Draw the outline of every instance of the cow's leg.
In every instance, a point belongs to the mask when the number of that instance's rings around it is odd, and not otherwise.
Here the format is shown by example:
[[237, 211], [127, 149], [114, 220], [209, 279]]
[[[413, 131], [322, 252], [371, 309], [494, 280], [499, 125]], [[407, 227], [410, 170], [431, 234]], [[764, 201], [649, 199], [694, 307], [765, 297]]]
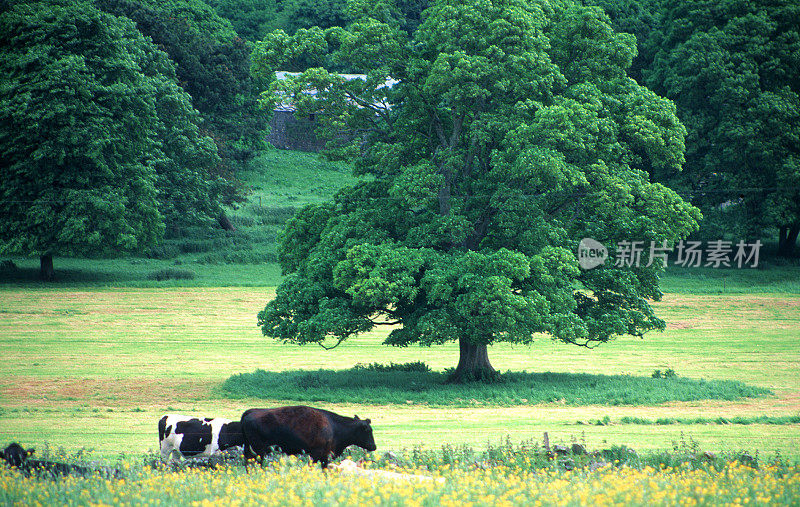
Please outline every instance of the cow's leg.
[[264, 456], [262, 452], [257, 452], [253, 449], [251, 445], [245, 445], [243, 453], [245, 465], [246, 473], [249, 473], [248, 467], [250, 459], [255, 459], [263, 467]]
[[164, 446], [161, 450], [161, 456], [162, 462], [167, 463], [174, 463], [175, 461], [173, 458], [173, 456], [176, 451], [175, 449], [168, 446]]
[[327, 468], [333, 453], [330, 448], [324, 447], [324, 448], [313, 451], [310, 454], [313, 462], [319, 462], [323, 470]]
[[248, 468], [249, 460], [253, 457], [254, 457], [250, 447], [249, 445], [245, 445], [245, 447], [243, 453], [244, 462], [246, 473], [250, 474], [249, 473], [249, 466]]

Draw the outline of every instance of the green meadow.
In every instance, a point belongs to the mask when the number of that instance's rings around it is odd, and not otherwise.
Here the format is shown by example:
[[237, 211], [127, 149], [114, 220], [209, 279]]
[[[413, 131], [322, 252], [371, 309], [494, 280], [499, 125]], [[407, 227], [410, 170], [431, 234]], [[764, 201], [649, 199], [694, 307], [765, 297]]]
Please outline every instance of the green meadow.
[[0, 441], [75, 452], [89, 448], [98, 457], [137, 456], [157, 448], [156, 422], [166, 412], [237, 418], [247, 408], [300, 402], [372, 419], [379, 450], [468, 445], [480, 449], [504, 441], [538, 441], [546, 431], [554, 443], [582, 442], [591, 449], [623, 444], [644, 451], [668, 450], [688, 441], [713, 452], [754, 452], [799, 457], [796, 441], [800, 411], [800, 267], [765, 257], [757, 269], [669, 268], [662, 280], [665, 298], [654, 306], [667, 324], [666, 331], [639, 338], [622, 337], [592, 350], [566, 345], [541, 335], [532, 346], [493, 345], [489, 352], [493, 366], [504, 374], [501, 383], [458, 386], [444, 383], [446, 371], [458, 362], [458, 346], [392, 348], [382, 345], [387, 329], [358, 336], [329, 351], [313, 346], [286, 345], [262, 336], [255, 317], [273, 295], [282, 275], [275, 260], [277, 239], [286, 220], [302, 205], [327, 199], [339, 188], [354, 181], [347, 167], [325, 162], [315, 155], [274, 150], [263, 153], [240, 177], [249, 192], [247, 200], [227, 210], [236, 231], [192, 231], [172, 235], [146, 256], [115, 259], [56, 258], [57, 283], [37, 282], [38, 259], [12, 258], [0, 264], [0, 351], [5, 363], [0, 375]]
[[[236, 418], [247, 408], [297, 402], [284, 392], [296, 382], [298, 371], [326, 381], [325, 371], [342, 372], [372, 364], [425, 362], [434, 377], [457, 362], [456, 346], [396, 349], [381, 345], [383, 333], [368, 333], [329, 351], [318, 347], [285, 345], [261, 336], [255, 316], [275, 291], [271, 287], [120, 288], [52, 289], [0, 288], [0, 351], [5, 359], [0, 382], [0, 432], [4, 440], [76, 451], [85, 447], [104, 457], [145, 453], [157, 449], [156, 421], [165, 411]], [[539, 439], [546, 430], [554, 442], [580, 441], [593, 449], [622, 444], [641, 450], [668, 449], [689, 438], [705, 450], [721, 452], [742, 450], [795, 457], [800, 403], [800, 352], [796, 345], [800, 319], [800, 298], [790, 294], [666, 296], [656, 309], [670, 323], [666, 332], [649, 334], [643, 339], [623, 337], [592, 350], [558, 344], [543, 336], [530, 347], [494, 346], [489, 353], [495, 367], [527, 381], [550, 378], [571, 397], [593, 389], [598, 383], [621, 382], [619, 389], [639, 389], [639, 399], [617, 404], [584, 393], [584, 398], [536, 400], [490, 385], [512, 398], [493, 402], [468, 391], [433, 383], [425, 388], [430, 398], [388, 399], [377, 393], [373, 402], [363, 396], [354, 402], [343, 389], [340, 398], [307, 403], [372, 419], [380, 450], [464, 444], [480, 447], [509, 438], [515, 441]], [[682, 382], [694, 387], [718, 384], [755, 389], [728, 399], [691, 399], [685, 402], [650, 399], [668, 382]], [[251, 375], [260, 369], [279, 380], [283, 371], [286, 386], [244, 396], [230, 392], [231, 377]], [[653, 371], [675, 370], [676, 379], [652, 379]], [[716, 418], [750, 418], [750, 424], [716, 423]], [[569, 379], [589, 380], [571, 389]], [[674, 424], [651, 424], [660, 419], [678, 421]], [[306, 382], [310, 392], [321, 386]]]

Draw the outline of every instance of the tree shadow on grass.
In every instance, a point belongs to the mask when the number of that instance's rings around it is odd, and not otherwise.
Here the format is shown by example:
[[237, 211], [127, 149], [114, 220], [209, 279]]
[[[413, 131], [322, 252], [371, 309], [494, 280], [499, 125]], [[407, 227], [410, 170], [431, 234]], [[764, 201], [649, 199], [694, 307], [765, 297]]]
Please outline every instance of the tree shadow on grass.
[[738, 381], [716, 380], [707, 381], [679, 377], [665, 378], [638, 377], [625, 375], [597, 375], [591, 374], [506, 372], [497, 382], [458, 384], [447, 383], [446, 373], [423, 371], [373, 371], [356, 368], [345, 370], [300, 370], [277, 372], [260, 370], [231, 376], [221, 386], [224, 395], [231, 398], [254, 398], [303, 402], [357, 403], [366, 404], [425, 404], [435, 406], [499, 406], [530, 405], [542, 403], [559, 403], [576, 406], [585, 405], [650, 405], [674, 401], [691, 401], [708, 399], [731, 400], [772, 395], [769, 390], [744, 384]]
[[17, 268], [0, 270], [0, 286], [7, 285], [46, 287], [77, 284], [100, 285], [114, 283], [131, 282], [140, 280], [144, 277], [139, 273], [121, 271], [107, 271], [99, 269], [56, 269], [55, 277], [52, 282], [41, 281], [39, 268], [17, 267]]

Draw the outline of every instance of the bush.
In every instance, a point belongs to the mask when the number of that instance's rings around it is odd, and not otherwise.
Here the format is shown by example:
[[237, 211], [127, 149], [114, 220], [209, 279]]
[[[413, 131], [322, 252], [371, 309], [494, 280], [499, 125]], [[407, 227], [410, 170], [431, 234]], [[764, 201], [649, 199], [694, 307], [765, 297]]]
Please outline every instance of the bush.
[[161, 281], [170, 280], [190, 280], [195, 278], [195, 272], [187, 269], [171, 268], [166, 268], [150, 273], [147, 278], [151, 280]]
[[367, 364], [363, 363], [358, 363], [351, 369], [357, 371], [362, 370], [366, 371], [387, 372], [395, 371], [410, 372], [429, 372], [430, 368], [427, 364], [421, 361], [415, 361], [417, 362], [399, 363], [390, 362], [388, 366], [380, 363], [371, 363]]
[[168, 243], [163, 243], [165, 244], [160, 244], [153, 247], [148, 251], [146, 255], [148, 258], [159, 259], [163, 260], [166, 259], [172, 259], [176, 257], [181, 253], [179, 249], [176, 245]]

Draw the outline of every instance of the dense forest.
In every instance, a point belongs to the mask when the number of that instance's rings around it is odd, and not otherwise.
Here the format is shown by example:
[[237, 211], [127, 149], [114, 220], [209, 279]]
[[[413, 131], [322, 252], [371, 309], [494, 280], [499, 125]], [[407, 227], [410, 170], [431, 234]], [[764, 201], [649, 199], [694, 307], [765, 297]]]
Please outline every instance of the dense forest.
[[[143, 252], [188, 226], [218, 227], [225, 223], [224, 208], [241, 200], [244, 191], [236, 175], [265, 145], [276, 70], [304, 71], [314, 68], [369, 75], [375, 85], [396, 70], [386, 62], [418, 51], [420, 29], [435, 12], [425, 0], [165, 0], [1, 0], [0, 5], [0, 216], [0, 253], [41, 257], [43, 277], [53, 277], [52, 256], [108, 256]], [[620, 87], [634, 88], [607, 72], [621, 70], [642, 90], [638, 105], [608, 110], [631, 116], [617, 123], [634, 165], [647, 172], [650, 180], [670, 188], [704, 213], [697, 238], [777, 239], [779, 256], [793, 257], [800, 226], [800, 4], [792, 0], [684, 0], [668, 2], [659, 0], [551, 0], [534, 3], [548, 21], [540, 30], [562, 42], [547, 54], [570, 82], [615, 79]], [[328, 156], [343, 158], [362, 157], [358, 150], [332, 142]], [[332, 113], [321, 129], [345, 128], [342, 117]], [[673, 111], [681, 123], [671, 126]]]

